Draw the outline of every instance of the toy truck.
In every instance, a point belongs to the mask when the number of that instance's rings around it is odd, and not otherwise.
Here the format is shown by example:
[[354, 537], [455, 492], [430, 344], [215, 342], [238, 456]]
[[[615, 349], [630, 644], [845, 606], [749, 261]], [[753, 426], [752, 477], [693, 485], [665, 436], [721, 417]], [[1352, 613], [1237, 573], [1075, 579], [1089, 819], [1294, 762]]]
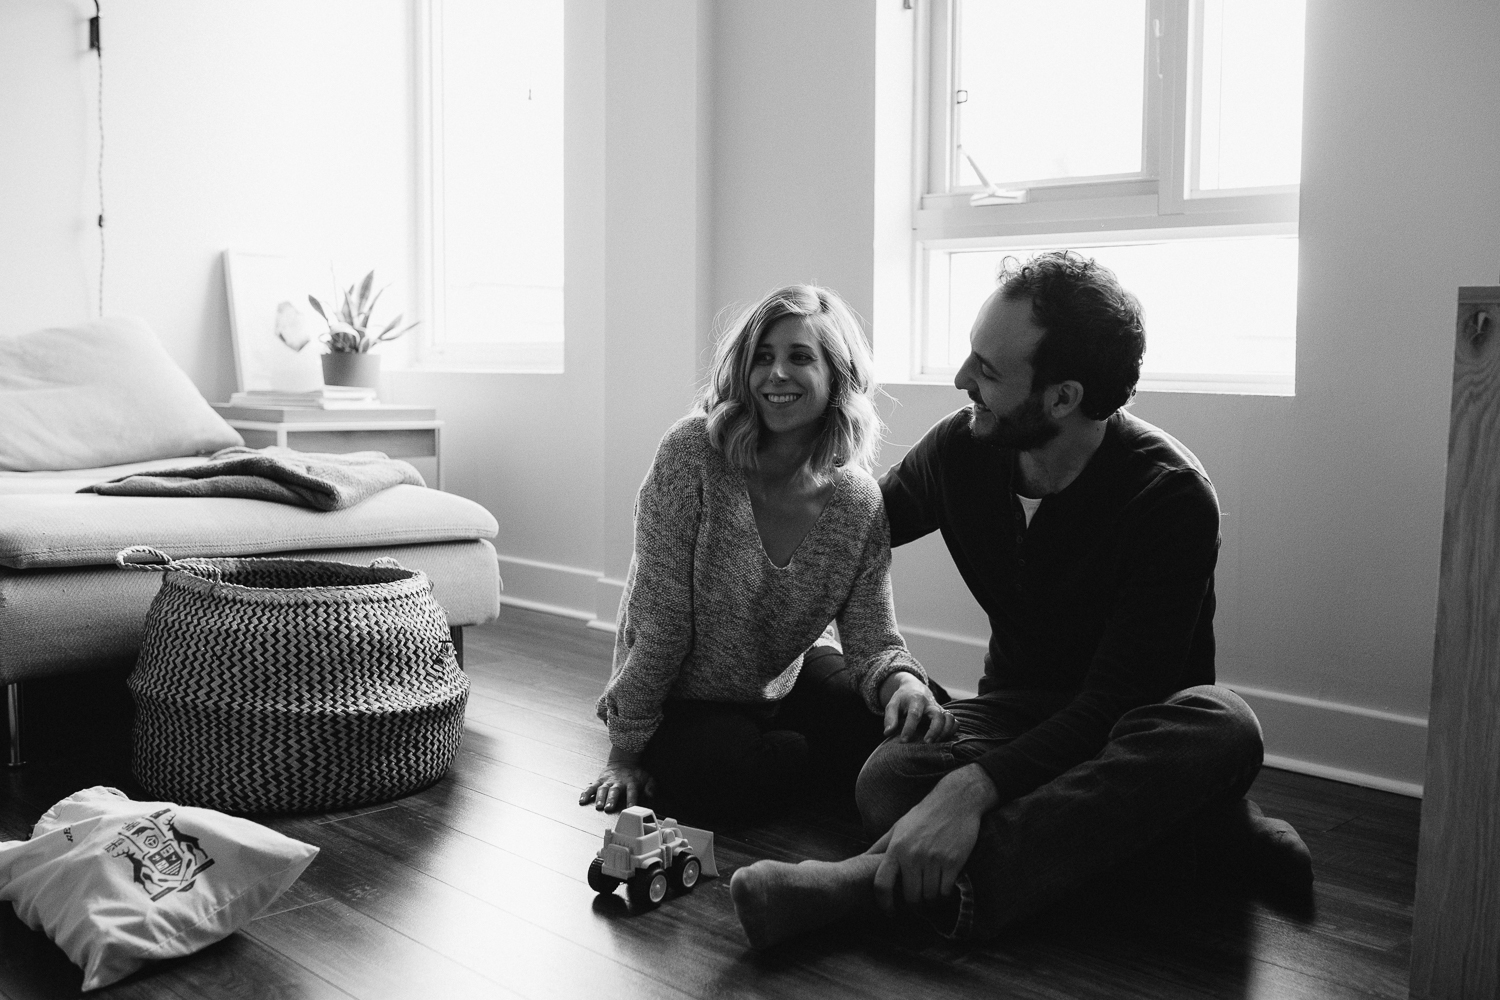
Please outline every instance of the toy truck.
[[635, 909], [649, 909], [660, 904], [670, 888], [679, 893], [690, 891], [703, 875], [714, 876], [718, 874], [713, 852], [713, 836], [711, 832], [681, 825], [671, 818], [658, 819], [652, 809], [631, 805], [620, 812], [614, 830], [605, 830], [603, 847], [590, 865], [587, 878], [589, 886], [599, 894], [611, 894], [623, 882], [627, 888], [627, 896]]

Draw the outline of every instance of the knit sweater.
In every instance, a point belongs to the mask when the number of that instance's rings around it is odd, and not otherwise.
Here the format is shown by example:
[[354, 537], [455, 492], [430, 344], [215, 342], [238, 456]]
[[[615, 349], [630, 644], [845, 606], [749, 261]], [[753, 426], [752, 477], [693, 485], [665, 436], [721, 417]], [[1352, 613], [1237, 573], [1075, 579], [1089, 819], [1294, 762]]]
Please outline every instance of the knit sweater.
[[664, 437], [636, 500], [635, 551], [620, 608], [611, 676], [595, 708], [616, 748], [642, 751], [660, 722], [666, 698], [769, 704], [789, 694], [800, 672], [803, 654], [833, 621], [837, 621], [846, 661], [861, 677], [860, 691], [871, 712], [880, 712], [879, 689], [892, 672], [907, 671], [925, 680], [925, 672], [908, 651], [895, 626], [889, 571], [889, 535], [879, 487], [867, 472], [844, 468], [825, 507], [784, 568], [775, 566], [764, 552], [742, 471], [728, 462], [709, 441], [704, 415], [682, 418]]

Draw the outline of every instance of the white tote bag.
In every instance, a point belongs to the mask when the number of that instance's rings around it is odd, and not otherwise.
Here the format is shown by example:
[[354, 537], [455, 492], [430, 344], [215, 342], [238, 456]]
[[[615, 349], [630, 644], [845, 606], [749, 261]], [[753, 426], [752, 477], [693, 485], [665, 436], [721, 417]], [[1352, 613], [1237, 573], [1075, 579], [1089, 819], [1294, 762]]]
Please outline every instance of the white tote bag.
[[0, 842], [0, 900], [11, 900], [19, 917], [31, 928], [45, 932], [84, 972], [84, 991], [114, 983], [149, 961], [187, 955], [223, 938], [251, 920], [288, 888], [318, 853], [318, 849], [253, 822], [207, 809], [131, 800], [117, 790], [97, 785], [58, 802], [38, 821], [29, 840]]

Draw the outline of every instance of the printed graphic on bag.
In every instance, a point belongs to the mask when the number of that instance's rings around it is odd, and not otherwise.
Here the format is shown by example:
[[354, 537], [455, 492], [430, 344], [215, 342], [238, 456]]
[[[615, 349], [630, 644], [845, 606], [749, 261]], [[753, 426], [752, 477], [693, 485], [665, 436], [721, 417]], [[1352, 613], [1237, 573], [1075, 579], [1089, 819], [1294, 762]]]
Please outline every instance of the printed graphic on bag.
[[214, 861], [202, 848], [197, 837], [184, 834], [174, 824], [175, 815], [171, 809], [162, 809], [147, 816], [131, 821], [123, 826], [116, 837], [103, 848], [109, 856], [126, 859], [132, 866], [134, 880], [154, 902], [175, 891], [186, 892], [193, 889], [197, 875], [213, 865]]

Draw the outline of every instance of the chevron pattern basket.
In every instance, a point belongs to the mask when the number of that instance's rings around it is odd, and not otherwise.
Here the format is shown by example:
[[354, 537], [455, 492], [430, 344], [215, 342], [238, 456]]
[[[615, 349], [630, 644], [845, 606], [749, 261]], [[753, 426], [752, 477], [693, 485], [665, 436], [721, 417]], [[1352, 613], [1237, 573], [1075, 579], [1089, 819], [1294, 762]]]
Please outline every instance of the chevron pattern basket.
[[136, 705], [133, 767], [140, 784], [160, 799], [242, 813], [295, 813], [340, 809], [401, 797], [431, 784], [443, 776], [459, 746], [470, 682], [458, 666], [445, 614], [433, 598], [427, 576], [384, 559], [365, 567], [297, 559], [172, 559], [155, 550], [137, 546], [116, 556], [121, 567], [166, 571], [148, 614], [143, 645], [129, 683]]

